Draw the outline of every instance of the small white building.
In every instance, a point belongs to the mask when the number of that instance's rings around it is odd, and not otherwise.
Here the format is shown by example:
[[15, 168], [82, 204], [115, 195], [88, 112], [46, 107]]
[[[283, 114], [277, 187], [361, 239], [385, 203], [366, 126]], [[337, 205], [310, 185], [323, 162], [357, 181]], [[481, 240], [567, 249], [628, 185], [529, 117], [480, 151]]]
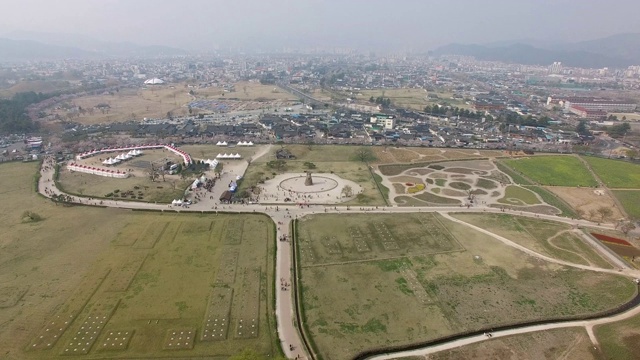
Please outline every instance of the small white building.
[[394, 115], [380, 114], [374, 114], [374, 115], [370, 117], [370, 123], [382, 125], [385, 129], [394, 129], [396, 124], [396, 120]]

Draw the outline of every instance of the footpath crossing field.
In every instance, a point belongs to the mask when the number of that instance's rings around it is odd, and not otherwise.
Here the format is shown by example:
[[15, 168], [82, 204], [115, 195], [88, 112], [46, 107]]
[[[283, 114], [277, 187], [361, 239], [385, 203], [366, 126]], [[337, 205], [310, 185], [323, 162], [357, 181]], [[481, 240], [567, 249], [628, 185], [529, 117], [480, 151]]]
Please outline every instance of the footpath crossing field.
[[[299, 258], [303, 319], [316, 351], [325, 359], [349, 359], [362, 351], [421, 342], [465, 331], [522, 321], [586, 314], [602, 311], [623, 303], [635, 295], [635, 284], [627, 278], [578, 270], [534, 259], [513, 248], [508, 247], [492, 237], [451, 221], [436, 213], [415, 213], [411, 214], [386, 214], [312, 215], [297, 222], [297, 254]], [[539, 243], [554, 235], [550, 242], [539, 247], [560, 258], [570, 258], [580, 263], [610, 266], [590, 249], [576, 245], [579, 240], [564, 232], [565, 226], [531, 219], [511, 230], [510, 238], [531, 234], [530, 242]]]

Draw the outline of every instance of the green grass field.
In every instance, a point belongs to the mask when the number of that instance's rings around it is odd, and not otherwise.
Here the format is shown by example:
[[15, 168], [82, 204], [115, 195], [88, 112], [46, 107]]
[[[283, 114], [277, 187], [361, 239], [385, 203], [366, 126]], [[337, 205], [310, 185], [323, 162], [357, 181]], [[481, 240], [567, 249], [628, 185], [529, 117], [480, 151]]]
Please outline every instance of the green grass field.
[[612, 191], [614, 195], [622, 205], [625, 211], [631, 218], [636, 219], [640, 219], [640, 190], [616, 190]]
[[535, 205], [541, 203], [534, 193], [524, 188], [517, 186], [511, 185], [506, 188], [504, 197], [498, 200], [499, 203], [507, 204], [512, 205]]
[[[33, 192], [33, 177], [37, 163], [0, 164], [0, 184], [5, 202], [0, 207], [0, 224], [4, 232], [0, 242], [0, 291], [3, 295], [0, 316], [0, 352], [21, 359], [62, 359], [67, 353], [86, 354], [85, 358], [162, 358], [215, 356], [225, 358], [249, 348], [272, 358], [280, 354], [273, 313], [273, 267], [275, 244], [273, 223], [263, 215], [212, 215], [168, 214], [93, 207], [56, 205]], [[39, 221], [24, 221], [22, 214], [31, 210], [43, 218]], [[208, 334], [216, 329], [222, 340], [209, 341]], [[86, 337], [80, 346], [72, 340]]]
[[532, 182], [524, 177], [519, 173], [515, 171], [510, 167], [504, 164], [504, 160], [494, 162], [500, 171], [510, 176], [514, 183], [520, 185], [532, 185]]
[[[571, 156], [538, 156], [527, 158], [504, 160], [503, 163], [518, 172], [523, 174], [530, 179], [542, 185], [563, 186], [596, 186], [597, 182], [578, 158]], [[519, 182], [516, 178], [514, 181]]]
[[598, 177], [602, 180], [607, 187], [614, 188], [636, 189], [640, 189], [640, 165], [624, 161], [599, 158], [595, 157], [585, 156], [584, 158], [589, 164]]
[[432, 213], [397, 215], [372, 214], [332, 215], [317, 215], [301, 220], [297, 227], [299, 237], [297, 251], [300, 269], [303, 317], [316, 349], [323, 359], [343, 359], [352, 357], [361, 351], [428, 340], [458, 332], [526, 320], [591, 313], [610, 308], [627, 300], [635, 294], [635, 285], [626, 278], [580, 271], [538, 261], [533, 265], [523, 253], [506, 246], [489, 236], [452, 222]]
[[556, 208], [561, 211], [560, 216], [562, 216], [574, 218], [578, 218], [578, 215], [572, 207], [557, 196], [551, 192], [539, 186], [525, 186], [525, 188], [534, 192], [540, 196], [544, 202]]

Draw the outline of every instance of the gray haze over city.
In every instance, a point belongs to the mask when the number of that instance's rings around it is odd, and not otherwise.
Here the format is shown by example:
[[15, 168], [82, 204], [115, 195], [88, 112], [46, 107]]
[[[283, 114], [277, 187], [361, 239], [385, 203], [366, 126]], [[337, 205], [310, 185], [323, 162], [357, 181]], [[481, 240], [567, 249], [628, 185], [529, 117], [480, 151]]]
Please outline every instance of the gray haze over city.
[[366, 50], [423, 51], [450, 43], [483, 43], [522, 39], [533, 39], [549, 42], [587, 40], [621, 33], [640, 32], [640, 23], [636, 18], [640, 6], [640, 2], [632, 0], [598, 1], [559, 0], [430, 1], [410, 0], [389, 1], [373, 0], [326, 1], [314, 0], [245, 0], [241, 1], [195, 0], [189, 2], [158, 0], [105, 0], [97, 1], [75, 0], [23, 0], [3, 3], [0, 18], [0, 36], [22, 35], [27, 32], [77, 34], [105, 41], [126, 41], [142, 45], [165, 45], [193, 51], [211, 51], [221, 47], [270, 49], [324, 47], [346, 47]]

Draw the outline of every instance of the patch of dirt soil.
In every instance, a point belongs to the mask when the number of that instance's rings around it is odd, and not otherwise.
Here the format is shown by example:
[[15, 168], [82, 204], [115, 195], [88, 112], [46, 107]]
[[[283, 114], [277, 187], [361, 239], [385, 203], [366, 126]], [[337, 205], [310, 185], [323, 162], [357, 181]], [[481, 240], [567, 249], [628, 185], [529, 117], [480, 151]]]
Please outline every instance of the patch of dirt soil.
[[397, 183], [393, 183], [393, 187], [394, 187], [396, 193], [399, 194], [405, 194], [405, 185]]
[[474, 170], [472, 169], [456, 167], [452, 168], [448, 168], [444, 170], [445, 172], [461, 174], [465, 174], [472, 175], [474, 172]]
[[443, 189], [442, 192], [443, 195], [450, 196], [459, 197], [463, 197], [467, 196], [467, 194], [461, 191], [458, 191], [450, 189]]
[[[557, 195], [575, 209], [583, 211], [584, 213], [583, 217], [589, 219], [589, 211], [595, 211], [600, 207], [605, 206], [610, 208], [613, 212], [611, 219], [615, 220], [623, 217], [622, 214], [606, 191], [602, 189], [568, 187], [567, 187], [545, 187], [546, 189], [551, 191]], [[598, 219], [597, 214], [594, 220]]]
[[412, 176], [426, 175], [431, 173], [435, 171], [434, 170], [425, 168], [414, 168], [416, 169], [411, 169], [406, 172], [405, 171], [406, 175], [414, 175]]
[[389, 181], [396, 183], [406, 183], [423, 184], [424, 182], [420, 178], [408, 176], [397, 176], [389, 178]]
[[447, 179], [449, 175], [441, 173], [437, 172], [439, 173], [433, 173], [428, 175], [428, 177], [436, 179]]

